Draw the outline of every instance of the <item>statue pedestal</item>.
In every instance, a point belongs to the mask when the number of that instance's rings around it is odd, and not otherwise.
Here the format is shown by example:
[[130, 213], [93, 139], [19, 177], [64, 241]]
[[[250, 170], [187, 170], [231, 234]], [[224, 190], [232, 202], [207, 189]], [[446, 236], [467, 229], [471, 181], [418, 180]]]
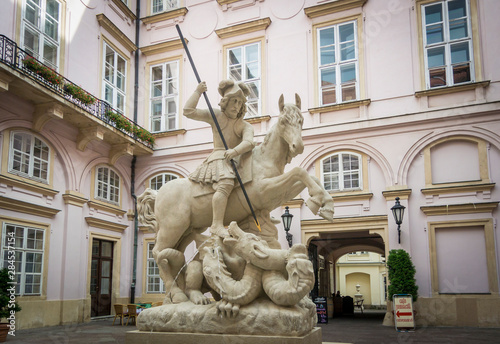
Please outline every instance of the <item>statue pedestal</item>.
[[238, 344], [280, 344], [284, 343], [291, 344], [322, 344], [322, 335], [321, 328], [316, 327], [308, 334], [301, 337], [279, 336], [246, 335], [228, 334], [212, 334], [190, 333], [168, 332], [131, 331], [126, 333], [125, 340], [125, 344], [162, 344], [166, 343], [189, 344], [227, 344], [231, 343]]

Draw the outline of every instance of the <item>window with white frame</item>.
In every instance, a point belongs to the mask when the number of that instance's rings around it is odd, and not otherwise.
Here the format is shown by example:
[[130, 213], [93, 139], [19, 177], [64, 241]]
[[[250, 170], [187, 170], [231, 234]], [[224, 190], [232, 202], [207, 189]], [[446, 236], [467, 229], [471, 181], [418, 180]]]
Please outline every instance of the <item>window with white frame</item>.
[[146, 287], [147, 293], [165, 293], [165, 286], [163, 281], [160, 277], [158, 265], [156, 263], [153, 257], [153, 253], [154, 243], [150, 241], [147, 245], [148, 252], [147, 255], [147, 266]]
[[104, 69], [103, 86], [103, 99], [118, 111], [123, 114], [125, 110], [126, 90], [126, 60], [111, 47], [106, 43], [104, 43], [104, 64], [103, 71]]
[[41, 295], [42, 289], [43, 260], [44, 256], [45, 233], [44, 229], [36, 228], [14, 224], [4, 223], [2, 233], [2, 267], [7, 268], [14, 267], [16, 282], [15, 286], [16, 290], [16, 295]]
[[247, 112], [245, 117], [253, 117], [258, 116], [261, 112], [261, 55], [260, 51], [261, 49], [260, 42], [256, 42], [227, 49], [228, 59], [227, 74], [231, 80], [245, 83], [251, 92], [247, 99]]
[[37, 137], [29, 133], [17, 132], [12, 132], [10, 138], [9, 161], [8, 172], [14, 174], [48, 184], [50, 160], [50, 147]]
[[150, 188], [154, 190], [158, 190], [165, 184], [170, 181], [178, 178], [177, 176], [169, 173], [162, 173], [150, 179]]
[[317, 29], [318, 62], [319, 98], [320, 105], [326, 105], [340, 103], [359, 99], [359, 76], [357, 38], [357, 21], [353, 21]]
[[156, 14], [175, 9], [179, 8], [180, 4], [179, 5], [180, 0], [152, 0], [152, 14]]
[[179, 78], [178, 73], [179, 69], [179, 65], [178, 61], [173, 61], [151, 67], [151, 91], [150, 106], [151, 132], [159, 132], [177, 129], [177, 125], [179, 109]]
[[341, 152], [332, 155], [326, 158], [321, 161], [321, 175], [324, 188], [329, 191], [340, 191], [357, 190], [362, 189], [362, 168], [361, 155], [349, 152]]
[[455, 0], [451, 1], [442, 1], [422, 6], [422, 13], [424, 45], [424, 51], [426, 70], [426, 80], [427, 88], [450, 86], [474, 81], [474, 73], [472, 36], [470, 20], [470, 9], [468, 0]]
[[111, 169], [105, 166], [97, 167], [96, 181], [95, 199], [106, 201], [115, 204], [119, 204], [120, 190], [120, 176]]
[[21, 44], [24, 50], [34, 57], [55, 70], [58, 70], [58, 64], [60, 41], [60, 27], [61, 5], [59, 1], [55, 0], [23, 0], [23, 18], [21, 24]]

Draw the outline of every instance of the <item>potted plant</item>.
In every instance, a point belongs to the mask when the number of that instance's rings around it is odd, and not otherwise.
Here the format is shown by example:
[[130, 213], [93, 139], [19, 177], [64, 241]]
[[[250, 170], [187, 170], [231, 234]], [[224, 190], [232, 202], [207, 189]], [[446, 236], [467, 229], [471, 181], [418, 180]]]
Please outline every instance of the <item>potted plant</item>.
[[25, 68], [31, 71], [40, 76], [49, 82], [55, 85], [63, 85], [63, 78], [53, 70], [38, 62], [34, 57], [28, 56], [22, 62]]
[[85, 91], [80, 87], [76, 85], [68, 83], [66, 83], [63, 88], [65, 92], [69, 94], [75, 99], [76, 99], [80, 100], [83, 104], [88, 105], [93, 104], [96, 100], [95, 98]]
[[412, 300], [413, 302], [417, 301], [418, 295], [418, 287], [416, 284], [415, 276], [416, 270], [412, 262], [410, 255], [404, 249], [394, 249], [389, 252], [389, 256], [387, 261], [388, 275], [390, 285], [388, 287], [388, 293], [387, 312], [384, 321], [384, 325], [390, 326], [394, 325], [393, 313], [391, 310], [391, 304], [394, 295], [403, 294], [407, 294], [412, 295]]
[[[0, 269], [0, 319], [5, 319], [9, 322], [4, 323], [0, 323], [0, 342], [5, 342], [9, 329], [9, 325], [14, 325], [15, 327], [15, 313], [20, 311], [21, 309], [19, 306], [11, 296], [14, 296], [15, 288], [15, 284], [10, 283], [15, 279], [15, 274], [9, 274], [9, 270], [6, 268]], [[12, 320], [14, 323], [11, 324]]]

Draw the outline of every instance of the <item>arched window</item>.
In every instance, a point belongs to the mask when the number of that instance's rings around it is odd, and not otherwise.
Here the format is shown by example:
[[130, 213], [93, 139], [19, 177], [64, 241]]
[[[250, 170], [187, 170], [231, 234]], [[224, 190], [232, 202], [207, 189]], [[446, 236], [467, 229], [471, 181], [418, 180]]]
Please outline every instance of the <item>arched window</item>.
[[170, 181], [178, 178], [177, 176], [169, 173], [162, 173], [151, 178], [150, 181], [150, 185], [149, 187], [154, 190], [158, 190], [165, 184]]
[[11, 136], [9, 154], [9, 173], [15, 174], [24, 177], [45, 183], [48, 183], [49, 171], [50, 147], [37, 137], [29, 133], [17, 132], [13, 132]]
[[324, 188], [328, 191], [338, 191], [357, 190], [362, 189], [362, 177], [361, 156], [358, 154], [350, 152], [341, 152], [329, 156], [321, 161], [321, 175]]
[[95, 194], [97, 199], [115, 204], [119, 204], [120, 190], [120, 178], [118, 174], [111, 169], [105, 166], [101, 166], [97, 168], [96, 179], [96, 187]]

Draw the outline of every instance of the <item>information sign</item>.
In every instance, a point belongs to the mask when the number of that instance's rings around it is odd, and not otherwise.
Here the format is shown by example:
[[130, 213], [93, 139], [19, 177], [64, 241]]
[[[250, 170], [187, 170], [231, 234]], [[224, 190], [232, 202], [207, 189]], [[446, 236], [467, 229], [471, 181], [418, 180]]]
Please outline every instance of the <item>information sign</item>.
[[395, 327], [397, 331], [404, 330], [414, 330], [415, 326], [414, 315], [412, 303], [412, 296], [408, 294], [400, 294], [398, 295], [393, 295], [394, 318], [395, 322]]
[[324, 324], [328, 323], [327, 306], [327, 299], [324, 297], [318, 297], [314, 298], [314, 300], [315, 305], [316, 303], [317, 317], [317, 322], [320, 323]]

